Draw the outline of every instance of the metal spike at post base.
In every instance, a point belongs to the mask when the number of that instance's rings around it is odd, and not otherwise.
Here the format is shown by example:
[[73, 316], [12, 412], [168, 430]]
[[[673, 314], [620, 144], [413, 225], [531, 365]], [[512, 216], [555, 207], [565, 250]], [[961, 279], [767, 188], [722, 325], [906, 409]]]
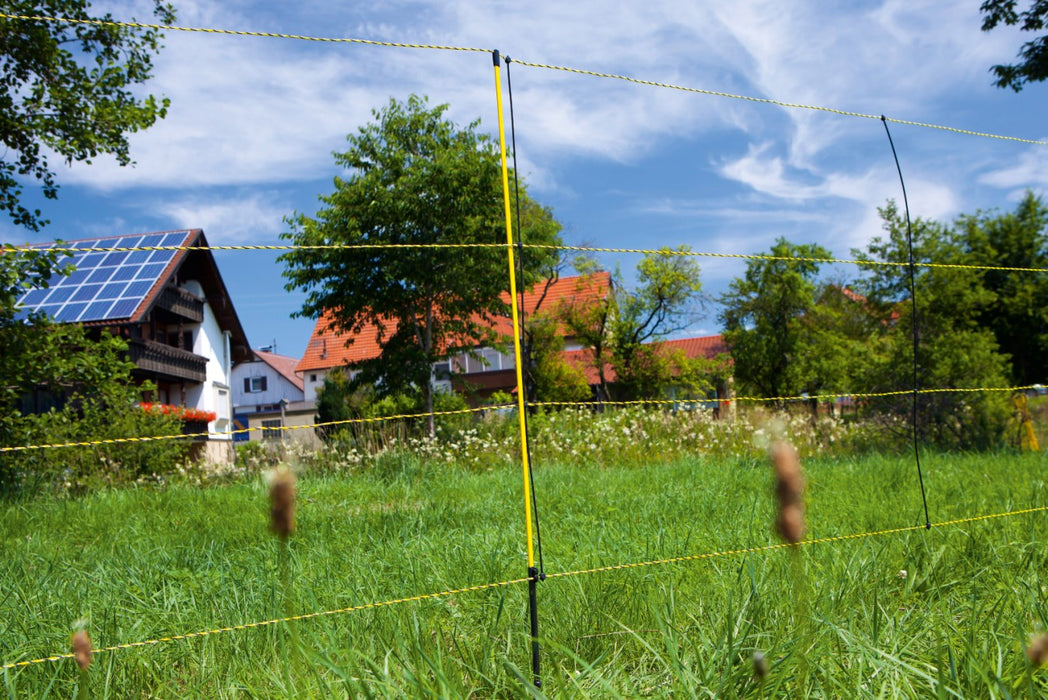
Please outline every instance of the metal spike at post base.
[[532, 661], [532, 668], [534, 685], [538, 688], [542, 687], [540, 664], [540, 647], [538, 639], [537, 587], [540, 576], [537, 567], [528, 567], [529, 585], [529, 603]]

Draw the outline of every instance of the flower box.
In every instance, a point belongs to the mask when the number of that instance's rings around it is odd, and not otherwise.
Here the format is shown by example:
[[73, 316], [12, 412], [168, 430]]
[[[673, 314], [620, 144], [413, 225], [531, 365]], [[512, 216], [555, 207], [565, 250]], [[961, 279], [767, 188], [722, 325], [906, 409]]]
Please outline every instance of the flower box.
[[215, 420], [218, 415], [214, 412], [180, 406], [145, 402], [140, 404], [141, 409], [149, 413], [174, 416], [183, 422], [183, 434], [195, 434], [207, 431], [207, 424]]

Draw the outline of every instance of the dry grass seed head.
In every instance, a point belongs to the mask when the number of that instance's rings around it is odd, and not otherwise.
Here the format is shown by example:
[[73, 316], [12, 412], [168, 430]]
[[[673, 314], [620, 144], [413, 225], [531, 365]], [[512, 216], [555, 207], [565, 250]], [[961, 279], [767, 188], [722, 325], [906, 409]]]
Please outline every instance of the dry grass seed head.
[[1042, 634], [1032, 639], [1027, 648], [1027, 654], [1031, 662], [1035, 666], [1039, 666], [1048, 664], [1048, 634]]
[[270, 488], [271, 512], [271, 530], [282, 539], [286, 539], [294, 532], [295, 488], [295, 478], [293, 473], [285, 468], [279, 470], [274, 474]]
[[769, 665], [764, 653], [758, 650], [753, 653], [752, 659], [754, 675], [758, 680], [763, 681], [766, 679], [769, 673]]
[[92, 662], [92, 646], [90, 636], [86, 630], [80, 630], [73, 633], [71, 639], [71, 643], [74, 659], [81, 670], [86, 670]]
[[778, 441], [772, 444], [769, 453], [776, 476], [776, 485], [775, 489], [779, 507], [778, 516], [776, 520], [776, 529], [785, 541], [796, 545], [803, 537], [805, 532], [803, 506], [804, 479], [797, 451], [792, 445], [783, 441]]

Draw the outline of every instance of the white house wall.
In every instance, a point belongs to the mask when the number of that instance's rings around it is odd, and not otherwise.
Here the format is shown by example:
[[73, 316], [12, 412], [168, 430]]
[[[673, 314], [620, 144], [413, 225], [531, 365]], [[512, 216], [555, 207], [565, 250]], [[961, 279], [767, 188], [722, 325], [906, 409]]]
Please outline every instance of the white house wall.
[[319, 388], [323, 386], [325, 377], [327, 370], [323, 369], [316, 369], [307, 371], [303, 373], [304, 389], [304, 401], [316, 401]]
[[[264, 405], [274, 405], [279, 403], [282, 398], [290, 402], [299, 402], [309, 398], [304, 396], [304, 392], [286, 378], [279, 372], [267, 363], [263, 361], [243, 362], [234, 367], [232, 372], [233, 402], [235, 407], [250, 407], [253, 411], [255, 406]], [[265, 377], [267, 387], [265, 391], [257, 392], [244, 392], [244, 380], [256, 377]]]
[[[218, 433], [230, 431], [232, 427], [231, 367], [227, 339], [206, 299], [202, 285], [193, 279], [180, 286], [205, 300], [203, 307], [203, 320], [195, 330], [192, 353], [208, 358], [205, 381], [201, 384], [189, 387], [187, 393], [187, 405], [203, 410], [215, 412], [218, 418], [209, 424], [209, 432]], [[212, 439], [230, 439], [229, 436], [216, 436]]]

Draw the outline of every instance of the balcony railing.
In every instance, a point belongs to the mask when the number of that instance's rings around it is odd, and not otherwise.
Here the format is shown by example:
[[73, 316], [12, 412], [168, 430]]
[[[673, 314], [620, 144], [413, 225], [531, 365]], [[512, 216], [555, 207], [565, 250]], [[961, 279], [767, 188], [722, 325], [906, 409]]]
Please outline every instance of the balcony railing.
[[204, 300], [192, 293], [182, 288], [172, 285], [167, 285], [161, 291], [156, 303], [156, 308], [164, 310], [198, 324], [203, 321]]
[[153, 341], [138, 339], [129, 339], [128, 344], [129, 359], [145, 374], [155, 375], [156, 378], [171, 381], [205, 382], [206, 378], [206, 367], [208, 359], [191, 352]]

